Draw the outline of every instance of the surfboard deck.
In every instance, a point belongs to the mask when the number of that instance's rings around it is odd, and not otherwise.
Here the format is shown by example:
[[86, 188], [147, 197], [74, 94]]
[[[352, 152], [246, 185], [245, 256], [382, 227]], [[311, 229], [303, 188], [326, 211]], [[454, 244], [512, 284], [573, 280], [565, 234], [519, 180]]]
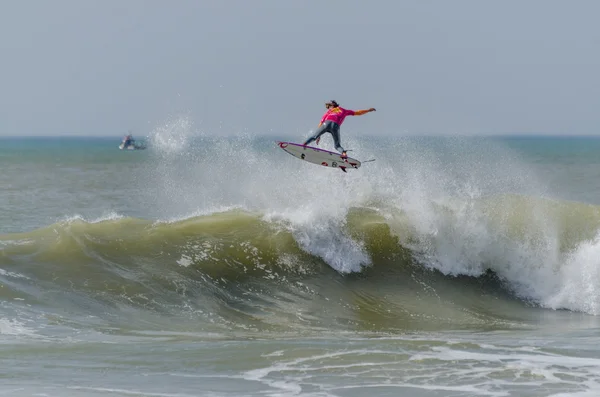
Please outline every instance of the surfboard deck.
[[322, 166], [333, 168], [337, 168], [345, 172], [348, 169], [357, 169], [361, 166], [361, 162], [359, 160], [349, 157], [347, 159], [343, 159], [340, 153], [330, 151], [310, 146], [305, 146], [295, 143], [278, 141], [277, 144], [282, 149], [293, 156], [305, 161]]

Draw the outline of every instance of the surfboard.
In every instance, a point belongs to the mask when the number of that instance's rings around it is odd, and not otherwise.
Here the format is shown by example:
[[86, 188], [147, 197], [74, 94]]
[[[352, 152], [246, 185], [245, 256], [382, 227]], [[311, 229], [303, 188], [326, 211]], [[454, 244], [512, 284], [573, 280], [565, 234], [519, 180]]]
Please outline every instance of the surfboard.
[[322, 166], [333, 168], [337, 168], [345, 172], [348, 169], [357, 169], [361, 166], [361, 162], [359, 160], [349, 157], [346, 159], [342, 159], [341, 154], [339, 153], [318, 148], [289, 142], [277, 142], [278, 146], [285, 151], [293, 156], [305, 161]]

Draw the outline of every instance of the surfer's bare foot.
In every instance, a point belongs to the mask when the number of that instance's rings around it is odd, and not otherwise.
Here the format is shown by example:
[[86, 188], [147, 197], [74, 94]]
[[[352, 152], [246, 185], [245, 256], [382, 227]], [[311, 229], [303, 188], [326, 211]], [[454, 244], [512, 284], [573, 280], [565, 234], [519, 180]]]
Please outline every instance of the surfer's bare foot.
[[348, 158], [346, 151], [344, 151], [343, 153], [342, 151], [341, 157], [344, 161], [345, 160]]
[[316, 139], [316, 145], [318, 146], [320, 141], [320, 137]]

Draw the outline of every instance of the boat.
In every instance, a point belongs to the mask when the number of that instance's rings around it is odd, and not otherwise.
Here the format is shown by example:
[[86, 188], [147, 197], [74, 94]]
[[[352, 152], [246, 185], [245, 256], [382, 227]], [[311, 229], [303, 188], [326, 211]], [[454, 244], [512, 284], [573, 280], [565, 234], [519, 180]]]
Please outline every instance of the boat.
[[146, 145], [143, 143], [137, 143], [133, 137], [132, 134], [127, 134], [123, 139], [119, 147], [120, 150], [142, 150], [146, 149]]

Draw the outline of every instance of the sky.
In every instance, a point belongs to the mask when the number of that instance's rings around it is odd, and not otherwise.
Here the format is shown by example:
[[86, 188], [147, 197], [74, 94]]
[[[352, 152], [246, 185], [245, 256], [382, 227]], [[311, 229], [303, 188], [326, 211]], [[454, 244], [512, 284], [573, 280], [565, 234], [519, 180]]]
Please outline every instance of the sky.
[[345, 120], [343, 130], [376, 135], [497, 134], [600, 134], [600, 1], [511, 0], [507, 1], [353, 0], [7, 0], [0, 2], [0, 135], [122, 135], [128, 130], [142, 136], [175, 118], [186, 117], [198, 133], [218, 135], [248, 134], [304, 137], [317, 125], [325, 109], [324, 102], [333, 98], [347, 109], [377, 108], [377, 112]]

